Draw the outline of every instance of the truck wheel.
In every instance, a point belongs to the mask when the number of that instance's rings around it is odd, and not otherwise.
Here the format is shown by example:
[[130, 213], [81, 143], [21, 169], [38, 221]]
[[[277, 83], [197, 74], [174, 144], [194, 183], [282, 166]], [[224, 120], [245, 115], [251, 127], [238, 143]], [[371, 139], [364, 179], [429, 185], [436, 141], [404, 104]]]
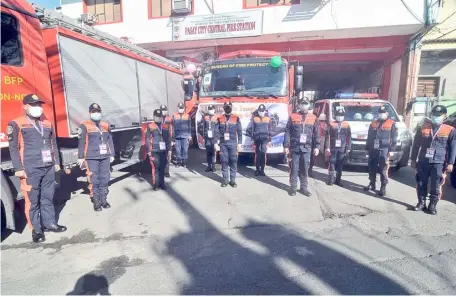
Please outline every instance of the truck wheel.
[[453, 168], [453, 170], [450, 176], [450, 180], [452, 185], [453, 185], [454, 188], [456, 188], [456, 168]]

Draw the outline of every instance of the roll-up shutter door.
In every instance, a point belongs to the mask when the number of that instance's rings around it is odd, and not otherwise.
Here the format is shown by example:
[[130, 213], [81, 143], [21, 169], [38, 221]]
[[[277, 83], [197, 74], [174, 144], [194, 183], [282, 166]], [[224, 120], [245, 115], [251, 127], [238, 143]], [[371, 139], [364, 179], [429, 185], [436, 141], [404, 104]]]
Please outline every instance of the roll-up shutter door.
[[145, 117], [149, 120], [153, 119], [153, 111], [158, 108], [163, 104], [168, 105], [168, 95], [166, 91], [166, 70], [164, 69], [140, 62], [137, 62], [138, 67], [139, 89], [140, 93], [141, 111], [141, 117], [144, 118]]
[[437, 91], [438, 93], [438, 78], [420, 78], [418, 79], [417, 90], [417, 97], [436, 97], [438, 96]]
[[183, 78], [181, 74], [175, 73], [171, 71], [167, 70], [166, 73], [167, 82], [168, 96], [168, 104], [170, 112], [176, 112], [178, 103], [184, 101], [184, 92], [182, 86], [182, 82]]
[[61, 55], [61, 60], [64, 79], [66, 100], [71, 133], [75, 134], [81, 122], [89, 118], [88, 109], [90, 104], [97, 103], [101, 106], [103, 119], [116, 126], [113, 130], [134, 127], [140, 120], [135, 61], [121, 55], [63, 36], [59, 36], [59, 44]]

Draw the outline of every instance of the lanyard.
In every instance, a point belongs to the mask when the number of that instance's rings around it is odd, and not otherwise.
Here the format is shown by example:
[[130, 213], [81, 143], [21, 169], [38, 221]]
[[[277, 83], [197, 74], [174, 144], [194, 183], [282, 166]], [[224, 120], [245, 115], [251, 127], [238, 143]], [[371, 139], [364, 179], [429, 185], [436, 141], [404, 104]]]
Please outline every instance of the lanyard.
[[340, 137], [340, 133], [342, 126], [342, 122], [338, 123], [340, 122], [336, 123], [338, 124], [337, 133], [337, 139], [341, 138]]
[[431, 146], [432, 147], [434, 146], [434, 142], [435, 138], [438, 134], [442, 126], [441, 124], [440, 126], [435, 133], [432, 133], [432, 137]]
[[39, 123], [40, 128], [39, 130], [37, 126], [28, 116], [27, 118], [28, 120], [33, 126], [40, 135], [44, 138], [44, 130], [42, 122], [40, 120]]
[[100, 140], [102, 143], [103, 144], [104, 144], [103, 133], [103, 131], [99, 128], [97, 124], [95, 124], [95, 126], [97, 129], [100, 135]]

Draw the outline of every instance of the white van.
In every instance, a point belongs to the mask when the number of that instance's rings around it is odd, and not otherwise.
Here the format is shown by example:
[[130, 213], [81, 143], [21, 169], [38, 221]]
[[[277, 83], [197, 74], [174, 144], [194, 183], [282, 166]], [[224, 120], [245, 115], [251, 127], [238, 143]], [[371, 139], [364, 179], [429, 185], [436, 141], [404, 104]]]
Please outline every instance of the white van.
[[[320, 99], [315, 102], [313, 112], [318, 118], [323, 119], [325, 114], [327, 123], [335, 120], [334, 115], [336, 108], [340, 106], [344, 108], [345, 112], [345, 120], [350, 124], [352, 135], [352, 142], [351, 151], [344, 162], [349, 165], [368, 166], [368, 156], [365, 149], [368, 131], [370, 124], [378, 115], [377, 111], [381, 106], [385, 106], [391, 119], [395, 121], [398, 132], [398, 141], [396, 150], [391, 153], [390, 162], [390, 166], [396, 166], [397, 170], [408, 165], [412, 141], [412, 136], [406, 127], [402, 117], [398, 115], [393, 106], [387, 101], [377, 98], [376, 94], [352, 94], [352, 96], [345, 94], [339, 94], [339, 99]], [[322, 141], [324, 141], [324, 135], [322, 135]]]

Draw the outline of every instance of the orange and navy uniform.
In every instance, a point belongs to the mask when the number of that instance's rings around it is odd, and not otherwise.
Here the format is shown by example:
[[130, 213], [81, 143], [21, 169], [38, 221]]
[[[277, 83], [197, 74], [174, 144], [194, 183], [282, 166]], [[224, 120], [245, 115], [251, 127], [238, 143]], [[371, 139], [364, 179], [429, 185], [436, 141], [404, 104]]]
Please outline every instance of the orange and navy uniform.
[[111, 133], [109, 123], [104, 121], [96, 122], [88, 120], [82, 123], [78, 131], [78, 136], [79, 140], [78, 145], [78, 159], [85, 159], [86, 171], [89, 184], [90, 197], [92, 198], [95, 206], [98, 206], [99, 203], [106, 203], [107, 196], [110, 177], [110, 158], [115, 156], [115, 152]]
[[215, 137], [216, 142], [220, 141], [220, 159], [222, 167], [222, 174], [224, 181], [224, 183], [235, 182], [237, 171], [237, 160], [238, 156], [237, 151], [237, 145], [242, 143], [242, 128], [240, 120], [237, 115], [232, 114], [230, 115], [219, 115], [216, 120]]
[[267, 146], [271, 139], [271, 134], [272, 122], [270, 118], [266, 116], [262, 117], [257, 115], [253, 117], [251, 125], [247, 130], [247, 135], [253, 139], [255, 147], [255, 157], [254, 159], [257, 171], [259, 170], [263, 171], [266, 164]]
[[325, 150], [330, 149], [329, 167], [328, 169], [331, 181], [334, 177], [334, 173], [336, 173], [336, 182], [340, 182], [341, 177], [342, 173], [343, 165], [345, 159], [346, 153], [351, 147], [351, 132], [350, 125], [345, 121], [340, 122], [334, 121], [330, 123], [329, 128], [325, 136], [325, 142], [324, 146]]
[[455, 163], [456, 155], [456, 129], [446, 124], [437, 125], [433, 125], [431, 121], [426, 121], [421, 128], [416, 132], [412, 149], [411, 160], [415, 162], [418, 158], [416, 175], [417, 183], [417, 194], [419, 199], [427, 198], [428, 188], [428, 184], [429, 178], [431, 183], [430, 188], [430, 200], [437, 200], [441, 198], [443, 185], [446, 177], [446, 165]]
[[51, 224], [55, 224], [55, 212], [53, 203], [53, 199], [55, 186], [55, 172], [54, 165], [60, 165], [60, 160], [56, 140], [55, 131], [51, 122], [43, 118], [36, 120], [27, 116], [22, 116], [10, 122], [7, 127], [7, 132], [9, 143], [9, 149], [13, 167], [15, 171], [25, 171], [26, 178], [21, 179], [21, 191], [25, 201], [25, 214], [27, 219], [28, 225], [34, 229], [38, 230], [42, 228], [42, 224], [46, 227]]

